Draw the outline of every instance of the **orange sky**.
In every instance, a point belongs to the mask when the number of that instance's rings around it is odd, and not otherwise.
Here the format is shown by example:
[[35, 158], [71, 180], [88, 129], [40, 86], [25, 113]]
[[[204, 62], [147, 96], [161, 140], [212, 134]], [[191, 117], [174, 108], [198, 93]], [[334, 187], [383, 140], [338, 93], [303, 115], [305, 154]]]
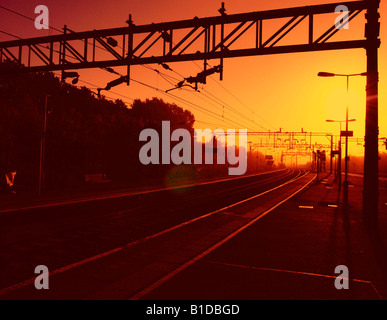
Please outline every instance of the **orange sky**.
[[[325, 71], [339, 73], [360, 73], [366, 71], [366, 59], [365, 50], [357, 49], [311, 53], [300, 53], [227, 59], [224, 64], [224, 81], [220, 82], [218, 75], [211, 76], [202, 91], [205, 95], [188, 90], [173, 90], [173, 94], [214, 112], [228, 120], [235, 121], [233, 125], [211, 116], [153, 90], [134, 83], [129, 86], [121, 85], [104, 94], [109, 97], [115, 98], [121, 97], [113, 93], [124, 95], [121, 99], [130, 104], [132, 99], [160, 97], [169, 102], [173, 102], [192, 111], [197, 119], [196, 128], [216, 128], [206, 123], [212, 123], [221, 128], [244, 128], [260, 131], [267, 129], [274, 131], [281, 129], [285, 131], [309, 131], [338, 133], [339, 125], [326, 123], [325, 119], [345, 119], [346, 87], [345, 78], [317, 78], [318, 71]], [[34, 7], [43, 3], [50, 9], [50, 25], [60, 29], [64, 24], [76, 31], [83, 31], [124, 26], [130, 12], [135, 24], [191, 19], [195, 16], [202, 17], [217, 16], [221, 1], [207, 0], [184, 1], [180, 0], [113, 0], [109, 1], [95, 0], [38, 1], [2, 0], [0, 5], [34, 18]], [[278, 0], [274, 2], [259, 0], [226, 1], [226, 9], [229, 14], [335, 2], [327, 0]], [[350, 118], [357, 118], [356, 122], [351, 124], [350, 129], [354, 131], [356, 137], [363, 138], [365, 121], [365, 77], [350, 78]], [[387, 50], [383, 40], [386, 33], [384, 18], [387, 14], [387, 4], [382, 2], [380, 11], [381, 15], [381, 38], [382, 42], [379, 52], [379, 69], [380, 73], [379, 96], [379, 115], [380, 137], [387, 137], [386, 107], [386, 96], [383, 88], [387, 81], [386, 62]], [[36, 30], [32, 21], [0, 9], [0, 30], [25, 38], [53, 34], [57, 31]], [[166, 90], [174, 87], [155, 72], [140, 66], [132, 67], [132, 77], [162, 90]], [[79, 71], [81, 80], [92, 84], [88, 88], [102, 87], [117, 77], [98, 69]], [[362, 28], [364, 19], [362, 15], [350, 23], [350, 28], [339, 32], [337, 39], [360, 39], [365, 35]], [[171, 68], [185, 77], [192, 76], [201, 71], [202, 62], [170, 63]], [[286, 37], [291, 42], [304, 41], [303, 23]], [[362, 155], [364, 149], [353, 144], [350, 148], [350, 154]], [[334, 21], [334, 15], [320, 21], [327, 30]], [[241, 114], [233, 113], [226, 108], [223, 113], [222, 104], [226, 104]], [[0, 41], [9, 40], [13, 38], [0, 33]], [[156, 65], [151, 66], [165, 73], [169, 72]], [[117, 72], [125, 73], [125, 68], [116, 67]], [[213, 66], [218, 65], [218, 60], [208, 62]], [[176, 73], [170, 73], [171, 76], [181, 79]], [[78, 85], [86, 84], [80, 81]], [[321, 141], [327, 144], [327, 139]]]

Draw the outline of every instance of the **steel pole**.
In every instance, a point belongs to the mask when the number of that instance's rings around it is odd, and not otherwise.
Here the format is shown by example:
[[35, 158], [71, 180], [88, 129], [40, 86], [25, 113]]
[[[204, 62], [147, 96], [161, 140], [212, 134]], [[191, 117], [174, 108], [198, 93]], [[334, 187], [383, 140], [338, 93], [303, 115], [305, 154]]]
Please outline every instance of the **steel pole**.
[[330, 155], [330, 174], [332, 174], [333, 170], [332, 171], [333, 163], [332, 153], [333, 151], [333, 135], [330, 136], [331, 140], [330, 151], [331, 152]]
[[45, 140], [46, 136], [47, 118], [47, 113], [48, 107], [47, 109], [48, 101], [48, 97], [51, 95], [46, 95], [45, 100], [44, 112], [43, 121], [43, 131], [41, 139], [40, 148], [40, 153], [39, 174], [39, 179], [38, 192], [39, 196], [40, 196], [44, 188], [45, 176]]
[[342, 182], [342, 156], [341, 139], [341, 122], [339, 122], [340, 124], [340, 133], [339, 144], [339, 148], [338, 171], [338, 184], [339, 194], [340, 194]]
[[376, 228], [378, 224], [378, 143], [378, 83], [379, 79], [378, 72], [378, 49], [380, 45], [379, 34], [379, 16], [378, 9], [380, 0], [369, 0], [366, 17], [367, 21], [366, 28], [366, 35], [367, 43], [366, 47], [367, 61], [367, 75], [366, 98], [366, 114], [365, 137], [364, 172], [363, 195], [363, 220], [370, 228]]
[[347, 80], [347, 94], [346, 115], [346, 125], [345, 146], [345, 171], [343, 189], [343, 205], [344, 213], [343, 217], [344, 219], [344, 223], [347, 224], [349, 223], [348, 200], [348, 128], [348, 117], [349, 101], [348, 103], [349, 95], [349, 75], [346, 76]]

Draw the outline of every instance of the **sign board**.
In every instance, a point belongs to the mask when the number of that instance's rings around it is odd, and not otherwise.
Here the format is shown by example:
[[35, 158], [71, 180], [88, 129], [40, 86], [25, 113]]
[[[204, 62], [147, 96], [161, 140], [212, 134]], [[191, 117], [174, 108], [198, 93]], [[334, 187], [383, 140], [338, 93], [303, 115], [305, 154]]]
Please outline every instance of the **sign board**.
[[340, 152], [336, 150], [331, 152], [331, 156], [339, 155], [340, 153]]
[[353, 131], [341, 131], [341, 136], [348, 137], [353, 137]]

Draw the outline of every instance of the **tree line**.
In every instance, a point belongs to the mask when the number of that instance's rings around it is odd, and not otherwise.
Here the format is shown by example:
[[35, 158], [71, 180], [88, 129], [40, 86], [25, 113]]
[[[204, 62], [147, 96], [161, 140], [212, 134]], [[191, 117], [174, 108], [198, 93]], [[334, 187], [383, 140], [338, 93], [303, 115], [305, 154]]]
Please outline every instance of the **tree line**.
[[[135, 100], [129, 108], [120, 98], [114, 101], [108, 100], [104, 96], [98, 97], [87, 87], [78, 87], [62, 82], [52, 72], [29, 73], [23, 72], [23, 68], [9, 62], [1, 62], [0, 68], [0, 170], [2, 185], [4, 186], [6, 172], [16, 172], [15, 184], [19, 190], [36, 190], [39, 178], [40, 154], [40, 146], [43, 130], [45, 104], [47, 98], [47, 122], [45, 140], [45, 184], [47, 188], [71, 187], [84, 184], [86, 173], [104, 173], [109, 180], [119, 183], [137, 184], [141, 182], [162, 183], [172, 166], [144, 166], [137, 160], [141, 145], [138, 139], [140, 131], [147, 127], [160, 130], [161, 122], [165, 120], [182, 128], [192, 131], [195, 120], [193, 113], [174, 104], [167, 103], [157, 97], [143, 101]], [[190, 168], [188, 173], [192, 175], [194, 170]]]

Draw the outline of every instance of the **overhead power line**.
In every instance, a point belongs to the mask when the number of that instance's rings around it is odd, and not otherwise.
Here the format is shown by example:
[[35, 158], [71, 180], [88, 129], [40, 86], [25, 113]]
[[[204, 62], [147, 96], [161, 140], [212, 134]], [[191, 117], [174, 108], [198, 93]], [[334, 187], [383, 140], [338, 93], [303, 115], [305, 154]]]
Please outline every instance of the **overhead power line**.
[[[171, 68], [165, 63], [159, 64], [165, 69], [173, 72], [189, 82], [197, 84], [198, 82], [205, 83], [205, 78], [213, 73], [211, 70], [203, 70], [195, 77], [191, 77], [185, 78], [179, 73]], [[144, 67], [148, 69], [156, 72], [166, 81], [171, 84], [173, 83], [169, 80], [167, 78], [177, 81], [178, 79], [166, 74], [161, 72], [158, 70], [148, 66], [142, 65]], [[256, 125], [254, 121], [249, 119], [242, 114], [231, 107], [227, 103], [223, 103], [224, 106], [246, 120]], [[31, 21], [36, 21], [32, 18], [3, 6], [0, 6], [2, 9], [6, 10]], [[119, 75], [121, 75], [112, 68], [100, 68], [106, 71]], [[4, 31], [0, 31], [7, 35], [12, 36], [19, 39], [23, 38], [16, 36]], [[221, 115], [214, 113], [213, 114], [221, 118], [223, 122], [225, 120], [224, 113]], [[63, 31], [52, 26], [48, 26], [49, 28], [59, 32]], [[109, 91], [112, 93], [133, 100], [132, 98]], [[78, 80], [84, 83], [97, 87], [99, 86], [94, 85], [82, 80]], [[74, 61], [76, 58], [65, 54], [66, 58], [72, 58]], [[204, 94], [200, 93], [209, 99], [215, 101]], [[202, 108], [202, 113], [204, 109], [211, 114], [211, 111]], [[98, 47], [103, 50], [107, 52], [106, 48]], [[105, 89], [110, 90], [109, 84]], [[216, 68], [213, 68], [214, 72], [218, 72]], [[169, 96], [177, 98], [176, 96], [169, 94]], [[220, 99], [211, 94], [214, 97], [220, 101]], [[241, 125], [239, 122], [233, 121], [235, 123]], [[42, 46], [42, 48], [49, 49], [43, 46]], [[180, 98], [183, 102], [185, 99]], [[246, 127], [246, 124], [241, 126]], [[157, 90], [161, 93], [163, 91]], [[118, 79], [112, 82], [120, 80]], [[123, 81], [118, 81], [121, 83]], [[113, 86], [115, 85], [113, 82]]]
[[[22, 17], [27, 19], [31, 21], [35, 21], [36, 20], [32, 18], [20, 13], [5, 7], [0, 5], [0, 8], [4, 10], [8, 11]], [[49, 27], [49, 28], [57, 31], [62, 32], [62, 31], [49, 25], [43, 24], [42, 25]]]

